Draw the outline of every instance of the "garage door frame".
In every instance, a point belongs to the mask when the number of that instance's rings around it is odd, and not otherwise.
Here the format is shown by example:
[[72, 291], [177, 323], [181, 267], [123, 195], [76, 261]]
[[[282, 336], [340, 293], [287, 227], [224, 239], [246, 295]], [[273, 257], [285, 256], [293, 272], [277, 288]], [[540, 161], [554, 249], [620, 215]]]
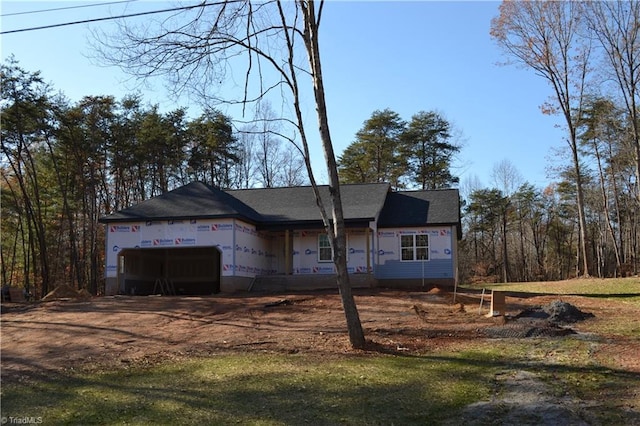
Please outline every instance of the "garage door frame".
[[215, 246], [201, 246], [199, 247], [174, 247], [126, 248], [121, 250], [118, 254], [117, 276], [119, 292], [123, 294], [140, 295], [173, 293], [155, 283], [160, 279], [170, 283], [176, 294], [193, 295], [202, 295], [218, 293], [220, 289], [222, 270], [221, 266], [222, 254], [219, 248]]

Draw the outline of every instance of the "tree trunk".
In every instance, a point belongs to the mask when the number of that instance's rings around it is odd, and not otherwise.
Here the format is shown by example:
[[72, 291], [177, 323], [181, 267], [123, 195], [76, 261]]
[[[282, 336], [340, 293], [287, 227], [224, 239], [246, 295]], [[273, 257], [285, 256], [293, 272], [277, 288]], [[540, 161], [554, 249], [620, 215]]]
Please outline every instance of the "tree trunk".
[[[572, 145], [574, 168], [576, 174], [577, 198], [578, 219], [579, 229], [579, 254], [578, 258], [582, 257], [582, 276], [587, 277], [589, 276], [586, 237], [587, 239], [585, 212], [584, 211], [584, 197], [580, 164], [578, 156], [577, 146], [574, 138]], [[579, 267], [579, 261], [576, 267]]]
[[528, 257], [525, 252], [525, 239], [524, 218], [521, 216], [519, 220], [519, 237], [521, 256], [521, 265], [522, 269], [521, 274], [519, 278], [523, 281], [526, 282], [530, 281], [530, 276], [529, 272], [531, 268], [528, 264], [527, 259]]
[[318, 42], [318, 27], [319, 21], [316, 21], [314, 1], [300, 1], [305, 18], [305, 41], [311, 67], [319, 128], [329, 179], [329, 190], [332, 203], [333, 229], [327, 225], [327, 229], [334, 252], [334, 260], [337, 276], [337, 283], [340, 293], [351, 344], [356, 349], [364, 348], [366, 342], [354, 298], [352, 292], [347, 267], [346, 244], [346, 235], [337, 168], [328, 123]]
[[[612, 241], [616, 263], [615, 269], [616, 273], [620, 270], [621, 264], [620, 255], [614, 228], [612, 224], [610, 211], [609, 210], [609, 200], [607, 195], [605, 186], [606, 178], [603, 170], [601, 158], [598, 145], [596, 141], [594, 141], [594, 151], [597, 162], [600, 185], [601, 197], [602, 195], [603, 208], [608, 231]], [[614, 191], [614, 196], [616, 195]]]
[[503, 260], [502, 271], [503, 279], [503, 283], [507, 283], [509, 278], [508, 275], [508, 254], [507, 231], [507, 212], [505, 207], [502, 213], [502, 242]]

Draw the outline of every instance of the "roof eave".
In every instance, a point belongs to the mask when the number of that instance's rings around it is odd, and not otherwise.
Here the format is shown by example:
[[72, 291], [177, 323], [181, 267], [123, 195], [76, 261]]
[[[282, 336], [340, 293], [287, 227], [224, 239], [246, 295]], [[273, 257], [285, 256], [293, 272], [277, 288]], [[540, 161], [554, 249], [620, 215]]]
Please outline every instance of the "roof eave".
[[99, 223], [107, 224], [112, 223], [139, 222], [175, 221], [186, 220], [224, 219], [239, 219], [252, 224], [256, 224], [259, 223], [255, 220], [239, 214], [233, 215], [226, 214], [224, 215], [195, 215], [173, 216], [159, 216], [155, 217], [133, 216], [127, 217], [109, 218], [109, 215], [98, 219]]
[[[259, 230], [272, 231], [297, 230], [325, 229], [322, 220], [316, 220], [278, 221], [264, 222], [258, 225]], [[345, 227], [350, 228], [359, 228], [368, 227], [370, 222], [375, 218], [359, 218], [355, 219], [345, 219]]]

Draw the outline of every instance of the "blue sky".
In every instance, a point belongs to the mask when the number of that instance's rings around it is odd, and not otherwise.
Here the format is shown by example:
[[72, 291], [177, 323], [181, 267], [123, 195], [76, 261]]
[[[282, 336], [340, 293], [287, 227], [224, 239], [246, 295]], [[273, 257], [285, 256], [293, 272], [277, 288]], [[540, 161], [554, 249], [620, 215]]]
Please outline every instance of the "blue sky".
[[[553, 180], [547, 176], [546, 166], [555, 155], [553, 149], [566, 146], [560, 118], [543, 115], [538, 107], [552, 94], [550, 86], [531, 71], [511, 66], [498, 66], [506, 59], [489, 36], [490, 20], [497, 15], [499, 2], [364, 2], [329, 1], [325, 8], [321, 30], [321, 49], [330, 123], [335, 152], [339, 155], [374, 111], [389, 108], [406, 120], [419, 111], [438, 111], [461, 131], [463, 146], [454, 171], [463, 181], [479, 180], [483, 186], [493, 186], [492, 171], [497, 162], [508, 160], [527, 181], [542, 189]], [[190, 106], [187, 98], [176, 101], [166, 95], [161, 81], [152, 82], [151, 88], [141, 90], [117, 68], [96, 66], [90, 58], [89, 25], [80, 25], [2, 35], [1, 44], [3, 61], [12, 53], [27, 71], [41, 71], [44, 78], [74, 102], [87, 95], [113, 95], [118, 98], [140, 90], [145, 101], [167, 110]], [[24, 15], [2, 16], [2, 31], [171, 7], [173, 2], [140, 1]], [[18, 12], [84, 5], [92, 2], [65, 2], [6, 1], [2, 0], [2, 15]], [[314, 167], [323, 180], [322, 155], [319, 149], [315, 153]], [[114, 24], [107, 22], [93, 24], [108, 30]], [[113, 2], [117, 0], [101, 0], [93, 3]]]

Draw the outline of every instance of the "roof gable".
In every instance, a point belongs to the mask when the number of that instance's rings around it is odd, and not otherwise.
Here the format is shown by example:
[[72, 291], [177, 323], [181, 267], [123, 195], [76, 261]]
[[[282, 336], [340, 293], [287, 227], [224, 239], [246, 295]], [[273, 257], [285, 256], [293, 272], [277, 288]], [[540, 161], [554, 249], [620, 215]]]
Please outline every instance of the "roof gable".
[[221, 190], [200, 182], [193, 182], [173, 190], [102, 218], [101, 222], [162, 220], [177, 219], [202, 218], [241, 217], [253, 222], [261, 221], [261, 216], [248, 206]]
[[447, 189], [445, 190], [415, 191], [393, 192], [388, 194], [378, 222], [379, 227], [401, 227], [446, 224], [458, 224], [460, 220], [459, 211], [459, 194], [457, 189]]

